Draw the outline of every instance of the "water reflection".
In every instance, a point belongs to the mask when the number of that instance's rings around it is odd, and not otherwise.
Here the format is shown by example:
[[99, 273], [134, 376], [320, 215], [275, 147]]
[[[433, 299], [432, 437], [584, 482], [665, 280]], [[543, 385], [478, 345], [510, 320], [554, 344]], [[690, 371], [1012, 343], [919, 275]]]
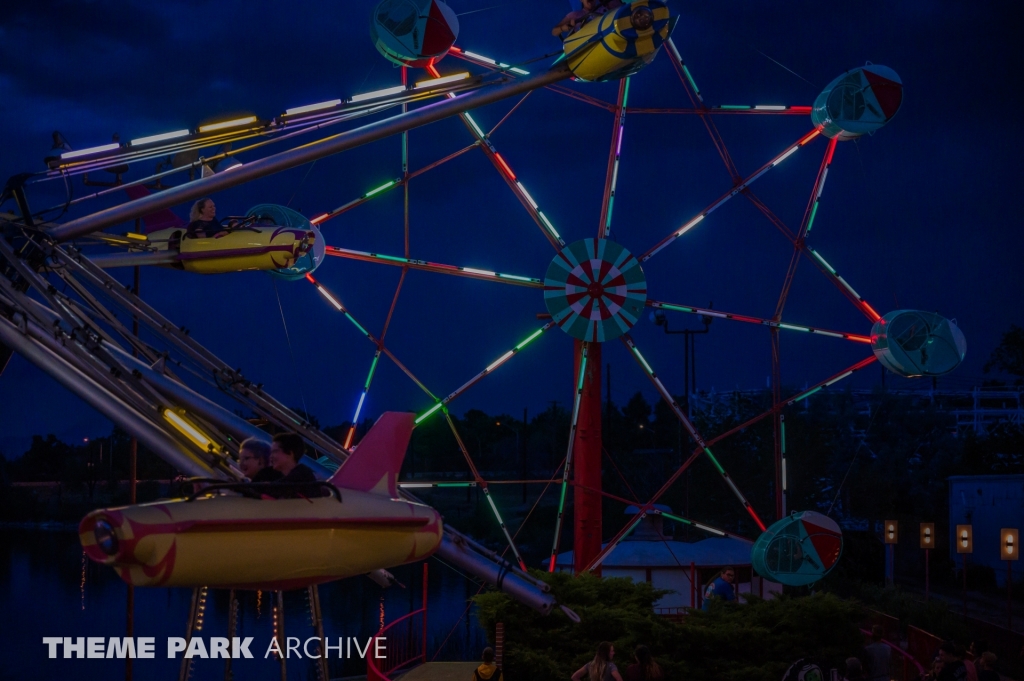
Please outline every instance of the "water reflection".
[[[84, 558], [76, 533], [2, 529], [0, 533], [0, 618], [6, 632], [4, 649], [18, 654], [5, 656], [3, 674], [16, 679], [70, 677], [82, 681], [123, 678], [125, 662], [113, 659], [48, 659], [43, 636], [124, 636], [127, 586], [110, 570]], [[332, 642], [332, 653], [338, 638], [358, 638], [362, 644], [380, 628], [382, 621], [390, 622], [421, 606], [422, 565], [416, 564], [391, 571], [407, 588], [392, 587], [384, 590], [363, 576], [320, 586], [320, 597], [325, 636]], [[477, 592], [477, 586], [437, 560], [430, 560], [428, 651], [437, 660], [475, 659], [487, 640], [472, 611], [462, 619], [469, 598]], [[185, 636], [192, 600], [191, 589], [142, 589], [135, 589], [135, 635], [156, 638], [156, 658], [134, 660], [135, 679], [177, 679], [181, 659], [167, 659], [167, 636]], [[272, 592], [238, 592], [237, 636], [254, 636], [250, 649], [255, 659], [232, 661], [234, 678], [258, 681], [280, 679], [280, 667], [272, 654], [266, 656], [273, 634]], [[285, 635], [305, 640], [316, 635], [305, 590], [285, 593], [283, 625]], [[229, 591], [210, 590], [202, 608], [202, 636], [227, 636]], [[193, 681], [224, 679], [225, 660], [194, 660]], [[366, 673], [363, 659], [330, 659], [331, 678]], [[291, 658], [287, 663], [289, 679], [317, 678], [313, 660]]]

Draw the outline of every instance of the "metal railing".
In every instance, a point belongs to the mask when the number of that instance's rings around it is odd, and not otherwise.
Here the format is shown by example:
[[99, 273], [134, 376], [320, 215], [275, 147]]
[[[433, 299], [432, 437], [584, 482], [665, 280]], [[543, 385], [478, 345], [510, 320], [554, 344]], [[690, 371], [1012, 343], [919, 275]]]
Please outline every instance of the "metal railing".
[[[427, 662], [427, 615], [428, 563], [423, 564], [423, 586], [422, 607], [382, 627], [374, 637], [371, 649], [374, 653], [367, 656], [367, 681], [391, 681], [393, 674], [406, 671], [413, 666]], [[377, 657], [375, 652], [379, 649], [384, 653], [382, 657]], [[378, 648], [378, 640], [383, 641]]]

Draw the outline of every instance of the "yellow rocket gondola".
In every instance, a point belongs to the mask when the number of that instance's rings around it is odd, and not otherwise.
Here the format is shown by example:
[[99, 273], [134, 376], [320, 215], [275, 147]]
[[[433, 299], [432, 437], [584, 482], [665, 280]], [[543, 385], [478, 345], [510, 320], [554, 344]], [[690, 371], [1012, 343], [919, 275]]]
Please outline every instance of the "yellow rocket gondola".
[[180, 242], [180, 262], [185, 270], [205, 274], [250, 270], [274, 270], [292, 267], [298, 258], [307, 253], [317, 237], [313, 231], [273, 225], [237, 229], [218, 236], [203, 238], [182, 238]]
[[671, 34], [678, 19], [670, 15], [668, 7], [659, 0], [637, 0], [602, 14], [592, 17], [576, 32], [569, 35], [563, 42], [563, 51], [567, 63], [577, 79], [587, 81], [606, 81], [620, 79], [634, 74], [652, 61], [661, 47]]
[[[85, 554], [97, 562], [114, 568], [125, 582], [138, 586], [178, 586], [281, 590], [304, 587], [425, 559], [440, 546], [443, 528], [441, 515], [430, 507], [399, 498], [396, 480], [412, 431], [414, 414], [385, 413], [329, 482], [338, 490], [336, 496], [292, 499], [248, 498], [244, 496], [208, 496], [190, 500], [182, 499], [94, 511], [84, 518], [78, 529]], [[259, 485], [241, 483], [240, 491], [255, 490]]]

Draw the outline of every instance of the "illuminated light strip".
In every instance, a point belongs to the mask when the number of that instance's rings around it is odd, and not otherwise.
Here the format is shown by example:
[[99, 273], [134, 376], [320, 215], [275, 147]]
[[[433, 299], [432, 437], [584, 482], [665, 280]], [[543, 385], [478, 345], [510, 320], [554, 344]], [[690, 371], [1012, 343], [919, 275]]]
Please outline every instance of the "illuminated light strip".
[[820, 204], [820, 192], [819, 195], [815, 200], [814, 206], [812, 208], [808, 221], [806, 231], [808, 234], [811, 230]]
[[191, 130], [186, 129], [154, 135], [131, 140], [131, 145], [136, 146], [175, 139], [191, 135]]
[[836, 377], [825, 383], [823, 387], [828, 387], [841, 380], [851, 375], [854, 371], [850, 370]]
[[776, 166], [798, 151], [801, 145], [795, 145], [772, 163], [772, 167]]
[[796, 112], [805, 113], [811, 113], [814, 107], [811, 106], [789, 106], [789, 110]]
[[825, 330], [813, 327], [803, 326], [770, 320], [701, 308], [688, 307], [666, 303], [660, 301], [649, 299], [647, 303], [649, 307], [690, 313], [765, 326], [821, 335], [866, 343], [871, 343], [870, 337]]
[[720, 474], [724, 475], [726, 474], [724, 469], [721, 465], [708, 447], [703, 448], [704, 453], [708, 456], [714, 466]]
[[521, 75], [529, 75], [530, 72], [520, 68], [516, 67], [511, 67], [509, 70], [514, 73]]
[[859, 300], [862, 300], [861, 296], [852, 288], [849, 283], [845, 281], [841, 275], [835, 274], [836, 278]]
[[748, 110], [752, 108], [751, 106], [747, 105], [721, 105], [717, 108], [724, 110]]
[[561, 240], [561, 238], [557, 231], [543, 212], [538, 211], [538, 214], [544, 224], [549, 230], [557, 239]]
[[434, 87], [467, 79], [471, 76], [467, 71], [455, 74], [417, 82], [415, 84], [415, 88], [427, 88]]
[[372, 92], [354, 95], [349, 98], [349, 102], [354, 103], [393, 95], [402, 93], [406, 91], [406, 87], [401, 85]]
[[780, 414], [781, 444], [781, 477], [782, 489], [784, 493], [787, 491], [787, 472], [786, 447], [785, 424], [785, 416]]
[[515, 354], [515, 350], [510, 350], [496, 360], [490, 365], [486, 369], [485, 367], [485, 372], [490, 373], [496, 368], [500, 366]]
[[339, 311], [344, 312], [344, 308], [342, 304], [337, 300], [323, 287], [318, 284], [317, 283], [316, 287], [319, 292]]
[[412, 489], [419, 488], [457, 488], [476, 487], [478, 486], [476, 482], [462, 482], [440, 483], [400, 483], [402, 482], [396, 484], [400, 488]]
[[165, 409], [163, 413], [164, 417], [180, 432], [201, 449], [206, 450], [208, 446], [212, 444], [211, 440], [195, 427], [171, 409]]
[[494, 277], [496, 277], [497, 273], [492, 271], [488, 271], [471, 268], [465, 267], [460, 269], [463, 271], [469, 273]]
[[549, 564], [549, 572], [554, 572], [556, 558], [560, 542], [564, 513], [564, 504], [572, 462], [572, 457], [574, 452], [575, 436], [578, 426], [578, 421], [583, 391], [586, 375], [586, 370], [588, 358], [588, 344], [583, 344], [578, 369], [578, 377], [571, 422], [567, 452], [564, 466], [559, 505], [556, 520], [556, 524]]
[[317, 111], [337, 107], [342, 103], [342, 99], [336, 99], [309, 105], [307, 105], [285, 110], [285, 115], [295, 115]]
[[463, 55], [470, 58], [497, 66], [498, 62], [497, 61], [469, 51], [462, 51]]
[[497, 278], [508, 279], [518, 281], [534, 283], [543, 282], [539, 279], [507, 274], [497, 273]]
[[682, 235], [698, 224], [706, 217], [706, 214], [700, 214], [682, 227], [682, 228], [675, 233], [676, 238]]
[[653, 370], [642, 355], [639, 350], [636, 346], [631, 344], [630, 348], [636, 356], [641, 363], [646, 372], [650, 375], [654, 376]]
[[353, 420], [353, 424], [357, 422], [367, 394], [364, 389], [359, 399]]
[[875, 321], [881, 319], [881, 315], [878, 314], [865, 300], [861, 299], [861, 303], [867, 310], [872, 316]]
[[312, 225], [317, 225], [321, 222], [325, 220], [329, 217], [329, 213], [325, 213], [321, 215], [314, 218], [310, 221]]
[[809, 133], [797, 143], [797, 146], [804, 146], [821, 134], [823, 128], [820, 127], [815, 129]]
[[515, 348], [517, 351], [521, 349], [541, 335], [547, 329], [547, 325], [537, 330], [527, 338], [516, 346]]
[[363, 198], [369, 198], [390, 188], [396, 185], [399, 180], [392, 180], [366, 193]]
[[486, 136], [469, 113], [464, 113], [463, 116], [470, 124], [476, 134], [480, 139], [484, 139]]
[[62, 153], [60, 157], [62, 160], [75, 158], [88, 155], [116, 150], [120, 148], [120, 143], [111, 143], [108, 144], [81, 150]]
[[684, 74], [697, 95], [700, 96], [700, 92], [698, 87], [687, 66], [681, 63], [681, 66]]
[[755, 110], [774, 111], [782, 111], [787, 110], [788, 107], [784, 105], [756, 105], [752, 108]]
[[694, 522], [693, 526], [706, 532], [720, 536], [726, 536], [726, 533], [720, 530], [704, 525], [700, 523]]
[[823, 265], [828, 269], [828, 271], [834, 275], [836, 274], [836, 270], [816, 251], [812, 248], [809, 249], [812, 255]]
[[215, 131], [254, 123], [258, 120], [256, 116], [249, 116], [241, 118], [207, 125], [199, 127], [198, 132], [203, 133]]
[[499, 153], [495, 152], [494, 156], [498, 161], [500, 165], [512, 180], [516, 180], [516, 176], [506, 161], [502, 157]]
[[520, 181], [516, 181], [516, 185], [527, 199], [530, 204], [535, 210], [538, 209], [538, 205]]
[[444, 406], [443, 402], [437, 402], [433, 407], [419, 417], [415, 419], [414, 424], [418, 424], [437, 411], [443, 408]]

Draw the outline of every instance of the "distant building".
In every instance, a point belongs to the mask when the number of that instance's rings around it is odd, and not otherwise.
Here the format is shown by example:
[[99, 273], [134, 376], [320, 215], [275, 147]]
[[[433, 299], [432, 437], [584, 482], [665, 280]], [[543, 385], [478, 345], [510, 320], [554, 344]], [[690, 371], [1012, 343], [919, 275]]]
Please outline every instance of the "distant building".
[[[993, 568], [997, 583], [1006, 586], [1007, 565], [1000, 557], [1000, 531], [1004, 528], [1020, 529], [1024, 537], [1024, 475], [980, 475], [976, 476], [949, 476], [949, 553], [959, 567], [963, 558], [956, 553], [956, 525], [967, 524], [972, 526], [973, 552], [968, 559], [968, 565], [985, 565]], [[1019, 579], [1024, 567], [1012, 565], [1015, 579]]]
[[[676, 614], [686, 607], [696, 607], [700, 605], [703, 587], [722, 567], [731, 566], [735, 569], [740, 593], [754, 593], [769, 598], [782, 590], [781, 585], [754, 576], [751, 564], [751, 543], [732, 538], [713, 537], [690, 543], [677, 541], [664, 533], [664, 517], [650, 514], [620, 543], [602, 563], [601, 577], [628, 577], [637, 582], [645, 581], [660, 589], [668, 589], [674, 592], [666, 595], [655, 604], [656, 613], [665, 614]], [[573, 564], [573, 551], [558, 554], [555, 568], [560, 571], [571, 571]], [[639, 511], [635, 505], [625, 510], [626, 515], [634, 515]], [[669, 506], [655, 505], [660, 510], [671, 512]]]

